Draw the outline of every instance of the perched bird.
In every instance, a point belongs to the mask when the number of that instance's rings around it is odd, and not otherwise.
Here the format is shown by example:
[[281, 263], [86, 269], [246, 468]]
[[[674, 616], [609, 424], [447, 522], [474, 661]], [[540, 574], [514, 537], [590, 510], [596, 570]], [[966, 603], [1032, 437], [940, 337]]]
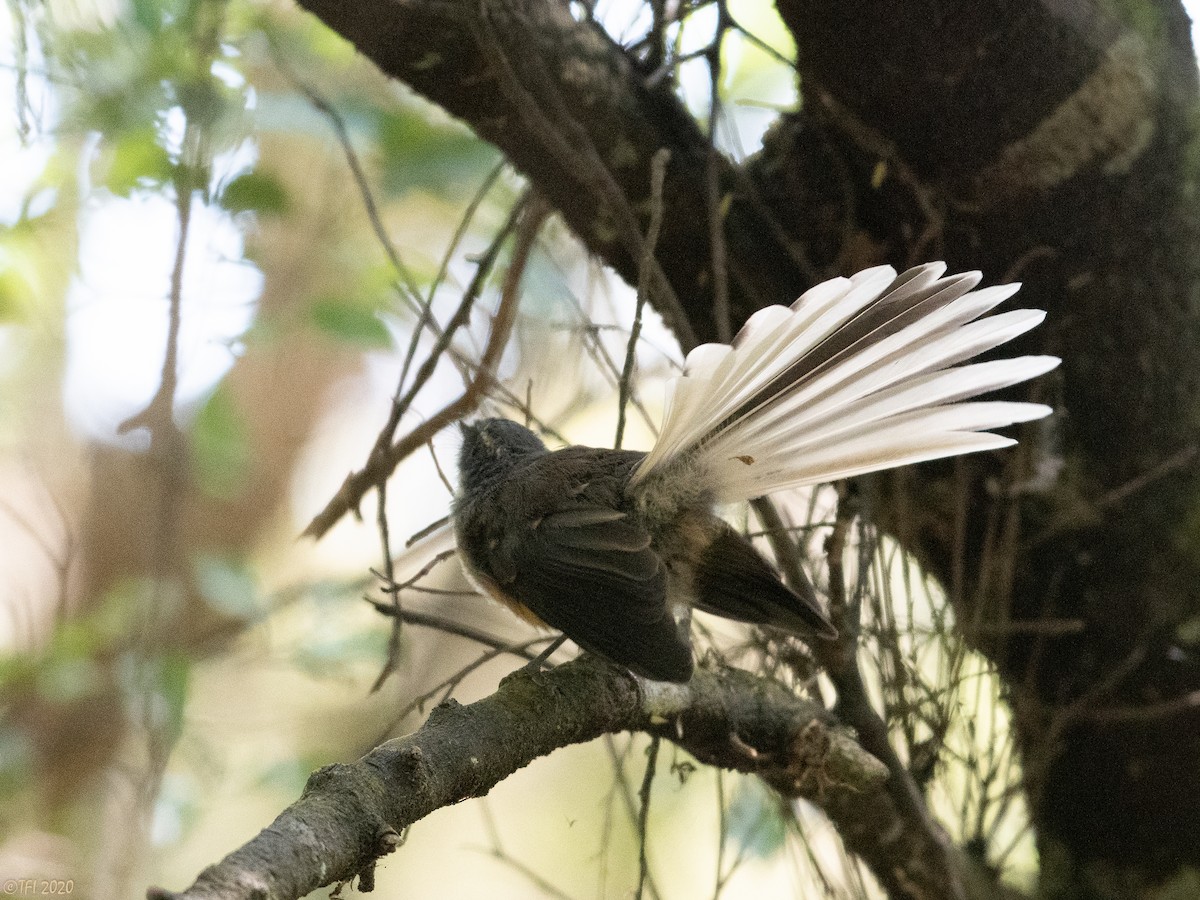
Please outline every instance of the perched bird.
[[671, 381], [660, 435], [649, 453], [573, 446], [550, 452], [536, 434], [511, 420], [491, 418], [464, 427], [453, 523], [465, 567], [477, 586], [528, 621], [554, 626], [580, 646], [652, 679], [684, 683], [693, 673], [687, 607], [820, 639], [837, 635], [816, 599], [791, 591], [749, 541], [713, 512], [717, 507], [780, 491], [917, 462], [1007, 446], [1015, 441], [985, 430], [1045, 417], [1052, 409], [1034, 403], [964, 400], [1038, 376], [1059, 364], [1057, 357], [1035, 356], [958, 365], [1035, 327], [1045, 316], [1040, 310], [1017, 310], [984, 317], [1019, 288], [1015, 284], [976, 290], [979, 272], [943, 277], [945, 265], [926, 264], [898, 275], [888, 266], [818, 284], [789, 307], [771, 306], [752, 315], [731, 345], [704, 344], [689, 352], [682, 375]]

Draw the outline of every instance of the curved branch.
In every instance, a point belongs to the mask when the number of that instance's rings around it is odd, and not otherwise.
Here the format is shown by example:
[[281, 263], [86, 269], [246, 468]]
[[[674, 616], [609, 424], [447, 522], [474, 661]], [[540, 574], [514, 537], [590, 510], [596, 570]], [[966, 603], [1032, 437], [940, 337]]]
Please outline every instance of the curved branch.
[[[298, 0], [301, 6], [313, 13], [389, 74], [468, 123], [481, 137], [498, 147], [559, 211], [584, 244], [632, 284], [637, 284], [652, 207], [652, 160], [662, 148], [671, 152], [663, 193], [665, 216], [652, 270], [651, 301], [687, 350], [696, 342], [718, 339], [713, 313], [715, 285], [708, 211], [710, 142], [667, 85], [650, 86], [628, 56], [595, 22], [574, 20], [568, 4], [553, 0], [394, 0], [390, 2], [343, 3], [338, 0]], [[722, 156], [715, 163], [728, 262], [730, 322], [737, 324], [762, 305], [790, 301], [816, 278], [759, 197]]]
[[376, 861], [399, 846], [404, 829], [440, 807], [483, 795], [510, 774], [558, 748], [618, 731], [645, 730], [670, 739], [705, 762], [745, 772], [757, 772], [789, 796], [803, 797], [829, 810], [853, 834], [889, 829], [885, 767], [867, 753], [817, 705], [797, 698], [781, 685], [739, 672], [699, 672], [687, 687], [640, 681], [594, 658], [585, 657], [545, 673], [520, 672], [504, 680], [496, 694], [466, 706], [451, 701], [438, 706], [418, 732], [385, 743], [353, 764], [327, 766], [312, 775], [301, 797], [249, 843], [203, 871], [191, 887], [178, 893], [152, 887], [147, 900], [291, 900], [322, 886], [359, 877], [371, 879]]
[[[398, 465], [446, 427], [470, 414], [479, 403], [492, 380], [494, 371], [507, 344], [516, 316], [520, 293], [520, 285], [536, 236], [549, 211], [538, 197], [520, 211], [515, 248], [500, 293], [500, 300], [477, 371], [462, 394], [397, 441], [392, 438], [402, 404], [393, 404], [393, 417], [380, 435], [365, 466], [347, 476], [338, 491], [306, 527], [301, 536], [319, 539], [349, 511], [357, 511], [364, 496], [374, 487], [384, 484]], [[467, 290], [460, 312], [463, 322], [469, 314], [477, 289]], [[445, 347], [458, 324], [452, 326], [447, 332]], [[436, 362], [440, 351], [436, 349], [430, 359]], [[481, 265], [480, 272], [490, 267]]]

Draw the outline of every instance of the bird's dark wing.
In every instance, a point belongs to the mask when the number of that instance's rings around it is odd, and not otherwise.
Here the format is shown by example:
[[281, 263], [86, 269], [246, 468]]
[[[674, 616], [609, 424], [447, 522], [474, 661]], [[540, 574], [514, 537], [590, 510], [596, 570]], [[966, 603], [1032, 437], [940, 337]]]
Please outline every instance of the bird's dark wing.
[[622, 511], [603, 506], [576, 505], [526, 522], [522, 528], [508, 530], [489, 556], [491, 574], [500, 589], [522, 603], [546, 623], [561, 630], [582, 648], [602, 655], [644, 676], [658, 680], [681, 682], [689, 680], [693, 667], [689, 642], [675, 622], [666, 600], [666, 572], [663, 562], [650, 546], [649, 533]]
[[803, 597], [784, 585], [773, 568], [743, 536], [726, 526], [703, 552], [694, 575], [697, 608], [723, 617], [754, 624], [774, 626], [804, 636], [815, 634], [827, 638], [837, 637], [837, 632], [817, 603], [815, 596]]

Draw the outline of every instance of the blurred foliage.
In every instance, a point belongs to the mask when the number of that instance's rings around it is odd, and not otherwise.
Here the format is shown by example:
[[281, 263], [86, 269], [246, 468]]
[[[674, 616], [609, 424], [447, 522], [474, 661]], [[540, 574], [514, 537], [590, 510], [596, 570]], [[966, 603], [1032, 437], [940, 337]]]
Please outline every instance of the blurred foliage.
[[260, 172], [245, 172], [229, 182], [221, 193], [220, 202], [223, 207], [231, 212], [253, 212], [263, 214], [286, 214], [288, 207], [287, 191], [280, 180], [271, 175]]
[[[0, 88], [14, 99], [0, 145], [11, 163], [0, 188], [0, 570], [7, 572], [0, 649], [0, 870], [23, 876], [65, 871], [93, 896], [136, 896], [150, 881], [178, 887], [272, 819], [317, 765], [356, 757], [385, 736], [417, 725], [397, 712], [475, 659], [476, 646], [408, 625], [402, 635], [398, 674], [373, 695], [368, 691], [386, 656], [390, 626], [359, 598], [379, 585], [367, 572], [380, 564], [373, 505], [316, 546], [295, 539], [307, 519], [363, 459], [388, 413], [410, 344], [418, 364], [436, 340], [431, 325], [412, 343], [422, 301], [443, 327], [522, 186], [491, 146], [381, 76], [314, 18], [289, 5], [250, 0], [11, 0], [6, 9]], [[490, 897], [529, 897], [534, 870], [579, 896], [625, 896], [638, 875], [634, 796], [641, 778], [641, 739], [621, 738], [559, 753], [495, 789], [493, 818], [522, 824], [499, 832], [476, 803], [442, 811], [414, 829], [410, 845], [380, 867], [380, 882], [411, 896], [469, 896], [486, 879]], [[521, 327], [503, 374], [561, 429], [611, 429], [613, 361], [622, 359], [632, 308], [627, 290], [597, 271], [560, 226], [548, 227], [528, 269]], [[938, 708], [953, 720], [951, 752], [934, 756], [932, 795], [960, 837], [996, 827], [996, 798], [1014, 778], [1004, 747], [1003, 717], [989, 672], [969, 667], [940, 620], [925, 636], [870, 647], [906, 678], [876, 669], [879, 698], [895, 715], [897, 744], [910, 751], [946, 723], [923, 724], [905, 708]], [[711, 895], [718, 847], [735, 860], [721, 897], [761, 896], [766, 884], [808, 885], [817, 870], [794, 865], [803, 825], [754, 779], [730, 776], [723, 795], [710, 772], [683, 780], [659, 772], [651, 846], [660, 897]], [[720, 145], [736, 157], [753, 152], [775, 109], [795, 104], [795, 74], [784, 60], [793, 47], [769, 2], [736, 4], [737, 20], [755, 36], [724, 35]], [[111, 369], [88, 368], [79, 382], [116, 406], [137, 406], [137, 439], [71, 416], [69, 369], [100, 357], [70, 323], [85, 312], [117, 317], [131, 300], [141, 304], [104, 338]], [[391, 548], [446, 511], [447, 492], [429, 455], [408, 463], [389, 488]], [[430, 593], [406, 592], [403, 601], [519, 641], [529, 632], [475, 597], [451, 574]], [[171, 271], [181, 290], [119, 271], [120, 291], [83, 292], [94, 273], [78, 255], [85, 238], [103, 248], [142, 248], [148, 271]], [[175, 215], [170, 259], [151, 259], [155, 226], [96, 235], [96, 212], [133, 199], [169, 204]], [[713, 38], [713, 6], [684, 3], [688, 21], [670, 34], [680, 54], [696, 51]], [[494, 271], [455, 346], [466, 359], [477, 354], [500, 278]], [[708, 70], [698, 59], [680, 69], [677, 88], [701, 121], [711, 114]], [[651, 382], [672, 370], [667, 331], [648, 321], [639, 358]], [[415, 422], [462, 387], [459, 369], [442, 359], [411, 419]], [[630, 43], [647, 27], [644, 8], [599, 4], [597, 14]], [[156, 416], [161, 373], [172, 361], [194, 398]], [[455, 687], [464, 702], [489, 691], [514, 661], [502, 658]], [[229, 270], [260, 272], [261, 292], [225, 297]], [[845, 897], [864, 892], [852, 864], [820, 888]], [[217, 235], [185, 244], [179, 235], [204, 219]], [[880, 634], [915, 626], [879, 614]], [[589, 416], [579, 407], [587, 396], [605, 398]], [[982, 712], [994, 726], [967, 727]]]
[[453, 199], [466, 199], [466, 187], [479, 181], [494, 167], [499, 157], [498, 152], [477, 139], [461, 125], [448, 122], [432, 123], [428, 112], [415, 108], [401, 108], [394, 111], [383, 111], [371, 117], [380, 154], [381, 187], [392, 195], [401, 195], [414, 190], [423, 190]]
[[229, 498], [237, 495], [245, 483], [250, 467], [248, 436], [245, 423], [228, 389], [222, 385], [217, 388], [199, 410], [191, 425], [192, 464], [195, 470], [195, 477], [200, 488], [213, 496]]
[[249, 620], [268, 612], [256, 580], [254, 571], [247, 562], [204, 554], [195, 560], [197, 586], [202, 596], [215, 608], [228, 615]]
[[19, 265], [28, 259], [26, 254], [12, 254], [11, 249], [0, 248], [0, 325], [20, 323], [24, 318], [24, 313], [32, 287], [21, 271]]
[[110, 158], [104, 183], [116, 196], [129, 197], [135, 189], [161, 191], [173, 179], [176, 169], [167, 151], [160, 144], [155, 129], [143, 127], [119, 135], [109, 148]]
[[726, 840], [735, 845], [739, 854], [748, 853], [759, 858], [769, 858], [782, 850], [787, 834], [787, 821], [781, 811], [781, 800], [757, 779], [744, 778], [737, 781], [737, 787], [726, 809]]
[[324, 298], [312, 306], [312, 320], [314, 325], [324, 333], [348, 343], [383, 349], [391, 345], [391, 334], [378, 315], [378, 310], [366, 304], [335, 298]]

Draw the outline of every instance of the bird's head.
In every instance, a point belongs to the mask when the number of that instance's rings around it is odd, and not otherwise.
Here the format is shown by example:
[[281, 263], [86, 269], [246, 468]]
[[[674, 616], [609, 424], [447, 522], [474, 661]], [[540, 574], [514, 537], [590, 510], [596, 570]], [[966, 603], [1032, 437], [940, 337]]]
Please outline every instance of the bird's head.
[[546, 446], [536, 434], [515, 422], [501, 418], [486, 418], [470, 424], [460, 424], [463, 440], [459, 455], [460, 472], [464, 482], [501, 474], [516, 462], [532, 453], [546, 452]]

